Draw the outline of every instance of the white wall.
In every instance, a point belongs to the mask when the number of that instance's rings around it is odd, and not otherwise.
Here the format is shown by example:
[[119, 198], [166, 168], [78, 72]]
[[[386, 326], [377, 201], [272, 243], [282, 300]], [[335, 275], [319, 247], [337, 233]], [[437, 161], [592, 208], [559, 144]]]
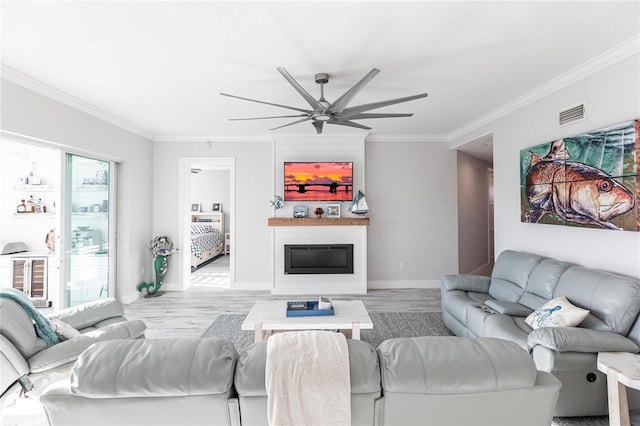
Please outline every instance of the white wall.
[[[524, 250], [588, 266], [612, 271], [640, 278], [640, 232], [618, 231], [538, 224], [520, 223], [519, 152], [523, 148], [596, 129], [627, 120], [640, 118], [640, 55], [636, 54], [615, 63], [512, 113], [455, 140], [451, 145], [455, 147], [480, 135], [492, 132], [494, 145], [495, 233], [496, 255], [506, 249]], [[587, 120], [562, 127], [556, 126], [558, 111], [587, 100]]]
[[230, 194], [229, 190], [230, 184], [230, 172], [225, 170], [203, 170], [199, 173], [195, 174], [191, 173], [191, 199], [190, 203], [200, 203], [201, 207], [201, 212], [212, 212], [212, 203], [221, 203], [222, 211], [224, 215], [224, 222], [225, 232], [230, 232], [230, 222], [229, 218], [230, 200]]
[[457, 171], [458, 183], [457, 187], [458, 217], [458, 258], [459, 273], [468, 274], [489, 263], [488, 218], [488, 193], [489, 187], [488, 170], [491, 164], [458, 150], [457, 155]]
[[[119, 286], [118, 293], [121, 300], [127, 302], [139, 297], [136, 287], [140, 281], [152, 279], [151, 267], [152, 261], [146, 245], [151, 238], [152, 202], [151, 190], [152, 186], [152, 141], [142, 137], [38, 93], [2, 79], [0, 98], [0, 122], [2, 130], [48, 141], [71, 151], [95, 156], [120, 162], [122, 166], [120, 188], [118, 258]], [[144, 275], [140, 274], [143, 267], [146, 271]]]
[[[181, 241], [180, 224], [181, 206], [177, 202], [180, 191], [179, 158], [214, 157], [235, 157], [235, 180], [236, 184], [235, 203], [235, 233], [232, 250], [236, 266], [235, 283], [231, 283], [231, 289], [252, 288], [269, 289], [271, 284], [270, 271], [271, 254], [270, 247], [270, 235], [267, 225], [267, 220], [271, 215], [269, 200], [273, 199], [273, 179], [272, 142], [266, 139], [257, 141], [241, 140], [208, 142], [178, 141], [154, 141], [153, 162], [154, 166], [153, 185], [154, 200], [153, 231], [154, 235], [169, 235], [174, 241]], [[167, 290], [180, 290], [179, 272], [190, 265], [183, 265], [182, 256], [172, 256], [170, 267], [165, 284]], [[180, 250], [189, 250], [189, 247], [179, 247]]]
[[[456, 153], [449, 149], [447, 142], [366, 141], [365, 145], [367, 201], [371, 210], [369, 216], [371, 220], [368, 236], [368, 272], [369, 288], [439, 287], [439, 277], [458, 272]], [[400, 262], [404, 262], [404, 269], [400, 268]]]

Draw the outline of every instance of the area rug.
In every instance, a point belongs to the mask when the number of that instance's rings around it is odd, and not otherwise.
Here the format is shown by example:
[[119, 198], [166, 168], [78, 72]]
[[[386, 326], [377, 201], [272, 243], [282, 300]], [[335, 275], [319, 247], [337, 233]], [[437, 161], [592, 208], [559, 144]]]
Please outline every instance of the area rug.
[[[386, 313], [369, 313], [373, 323], [373, 330], [361, 329], [361, 340], [365, 341], [376, 347], [384, 340], [391, 338], [448, 335], [453, 335], [442, 322], [442, 314], [438, 312], [390, 312]], [[241, 352], [254, 342], [254, 331], [241, 331], [241, 325], [245, 318], [246, 314], [221, 314], [200, 337], [219, 337], [229, 340], [234, 343], [237, 351]]]

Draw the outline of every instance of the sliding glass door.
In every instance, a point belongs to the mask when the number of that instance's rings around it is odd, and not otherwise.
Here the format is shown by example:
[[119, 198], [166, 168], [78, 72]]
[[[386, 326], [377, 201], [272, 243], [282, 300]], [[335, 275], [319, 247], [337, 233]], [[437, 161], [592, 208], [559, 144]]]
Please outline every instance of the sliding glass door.
[[115, 291], [115, 278], [113, 273], [115, 257], [113, 240], [115, 235], [115, 218], [112, 199], [115, 163], [73, 154], [66, 154], [66, 166], [65, 217], [64, 290], [66, 306], [72, 306], [108, 297]]

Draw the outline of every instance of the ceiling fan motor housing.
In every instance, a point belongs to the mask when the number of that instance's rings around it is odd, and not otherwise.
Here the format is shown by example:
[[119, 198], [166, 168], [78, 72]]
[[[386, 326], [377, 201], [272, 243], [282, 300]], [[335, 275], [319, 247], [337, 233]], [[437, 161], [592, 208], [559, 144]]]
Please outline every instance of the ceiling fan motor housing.
[[324, 84], [328, 83], [329, 79], [329, 75], [326, 73], [317, 73], [315, 76], [315, 82], [318, 84]]

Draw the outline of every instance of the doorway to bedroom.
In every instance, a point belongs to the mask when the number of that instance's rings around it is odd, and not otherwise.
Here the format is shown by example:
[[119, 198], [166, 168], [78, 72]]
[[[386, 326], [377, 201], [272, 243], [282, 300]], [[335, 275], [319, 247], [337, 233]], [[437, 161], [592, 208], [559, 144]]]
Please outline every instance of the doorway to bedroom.
[[205, 158], [190, 158], [184, 171], [188, 188], [185, 188], [185, 193], [188, 197], [188, 202], [185, 207], [188, 225], [183, 236], [187, 248], [187, 241], [191, 249], [183, 251], [183, 268], [184, 286], [203, 287], [230, 288], [233, 281], [233, 248], [232, 244], [234, 215], [234, 170], [235, 162], [233, 158], [209, 157]]

